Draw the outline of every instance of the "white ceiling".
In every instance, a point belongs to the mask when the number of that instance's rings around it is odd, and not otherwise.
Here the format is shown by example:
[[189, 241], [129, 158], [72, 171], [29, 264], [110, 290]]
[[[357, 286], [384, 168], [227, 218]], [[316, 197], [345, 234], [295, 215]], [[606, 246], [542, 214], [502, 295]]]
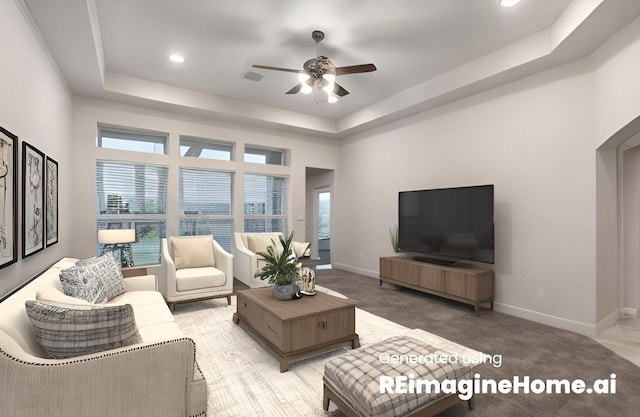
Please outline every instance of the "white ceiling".
[[[524, 0], [510, 8], [501, 7], [498, 0], [331, 0], [316, 1], [248, 0], [19, 0], [25, 7], [74, 94], [133, 103], [211, 118], [294, 129], [337, 138], [450, 101], [588, 54], [640, 14], [640, 0]], [[327, 56], [339, 67], [373, 62], [378, 68], [376, 72], [340, 76], [336, 81], [351, 93], [335, 104], [327, 104], [322, 94], [314, 95], [284, 95], [297, 81], [296, 74], [254, 69], [253, 64], [300, 69], [306, 60], [315, 56], [315, 44], [310, 33], [317, 29], [325, 31], [325, 39], [319, 44], [320, 54]], [[186, 59], [182, 65], [167, 60], [170, 53], [181, 53]], [[259, 82], [244, 78], [248, 71], [264, 75]]]

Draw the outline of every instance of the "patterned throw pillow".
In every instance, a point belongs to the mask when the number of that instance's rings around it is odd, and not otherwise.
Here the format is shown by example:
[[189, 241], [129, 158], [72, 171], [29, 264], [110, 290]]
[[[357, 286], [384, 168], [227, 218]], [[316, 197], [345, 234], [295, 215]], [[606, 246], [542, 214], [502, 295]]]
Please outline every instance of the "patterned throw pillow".
[[25, 307], [29, 318], [32, 324], [35, 337], [46, 352], [53, 358], [66, 358], [103, 351], [138, 343], [142, 341], [136, 325], [133, 309], [130, 304], [97, 307], [91, 306], [68, 305], [57, 303], [30, 300], [26, 300]]
[[124, 283], [120, 268], [114, 258], [112, 253], [107, 253], [101, 257], [78, 261], [75, 265], [60, 272], [60, 279], [63, 290], [66, 295], [85, 300], [94, 303], [103, 303], [123, 293], [124, 293]]

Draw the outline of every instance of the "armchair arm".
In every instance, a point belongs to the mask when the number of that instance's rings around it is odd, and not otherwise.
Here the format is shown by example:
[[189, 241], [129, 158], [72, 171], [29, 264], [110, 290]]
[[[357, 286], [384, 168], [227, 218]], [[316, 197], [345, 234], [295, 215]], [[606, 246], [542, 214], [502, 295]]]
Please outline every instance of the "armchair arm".
[[214, 256], [216, 267], [217, 268], [224, 272], [226, 278], [233, 280], [233, 256], [229, 253], [215, 240], [213, 240]]
[[234, 245], [233, 272], [235, 277], [246, 285], [250, 286], [256, 272], [257, 260], [257, 256], [247, 248], [245, 246], [239, 233], [236, 233], [234, 237]]
[[166, 275], [166, 280], [159, 280], [159, 289], [166, 299], [167, 300], [176, 295], [176, 267], [169, 251], [167, 238], [162, 238], [162, 250], [161, 263]]
[[142, 276], [135, 276], [126, 278], [123, 280], [125, 289], [125, 291], [156, 291], [156, 279], [155, 275], [144, 275]]
[[195, 343], [187, 337], [148, 345], [140, 344], [65, 360], [44, 359], [32, 357], [33, 361], [20, 360], [0, 348], [0, 415], [22, 417], [42, 415], [53, 417], [79, 417], [93, 415], [108, 415], [129, 417], [186, 416], [189, 405], [187, 403], [195, 373]]

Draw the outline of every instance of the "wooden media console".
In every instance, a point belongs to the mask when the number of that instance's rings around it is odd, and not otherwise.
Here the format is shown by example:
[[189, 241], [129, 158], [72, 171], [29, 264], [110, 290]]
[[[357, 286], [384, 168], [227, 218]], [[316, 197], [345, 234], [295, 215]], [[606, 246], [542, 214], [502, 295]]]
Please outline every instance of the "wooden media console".
[[472, 267], [460, 267], [439, 265], [416, 260], [409, 257], [397, 256], [393, 257], [380, 257], [380, 285], [385, 282], [473, 305], [477, 316], [480, 311], [480, 304], [484, 302], [490, 303], [490, 308], [493, 309], [494, 286], [494, 274], [492, 270]]

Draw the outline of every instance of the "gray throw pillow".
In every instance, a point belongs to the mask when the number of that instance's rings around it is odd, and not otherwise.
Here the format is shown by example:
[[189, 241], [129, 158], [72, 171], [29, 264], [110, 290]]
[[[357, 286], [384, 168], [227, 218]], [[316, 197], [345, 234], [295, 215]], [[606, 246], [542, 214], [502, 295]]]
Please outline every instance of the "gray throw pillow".
[[64, 269], [60, 272], [60, 279], [63, 290], [66, 295], [78, 298], [94, 303], [103, 303], [125, 292], [122, 274], [119, 266], [112, 253], [107, 253], [101, 257], [82, 260], [78, 261], [74, 266]]
[[107, 306], [90, 306], [68, 305], [57, 303], [32, 300], [26, 300], [25, 305], [27, 314], [32, 324], [35, 337], [44, 350], [53, 358], [66, 358], [104, 351], [137, 343], [142, 341], [136, 325], [133, 309], [130, 304]]

